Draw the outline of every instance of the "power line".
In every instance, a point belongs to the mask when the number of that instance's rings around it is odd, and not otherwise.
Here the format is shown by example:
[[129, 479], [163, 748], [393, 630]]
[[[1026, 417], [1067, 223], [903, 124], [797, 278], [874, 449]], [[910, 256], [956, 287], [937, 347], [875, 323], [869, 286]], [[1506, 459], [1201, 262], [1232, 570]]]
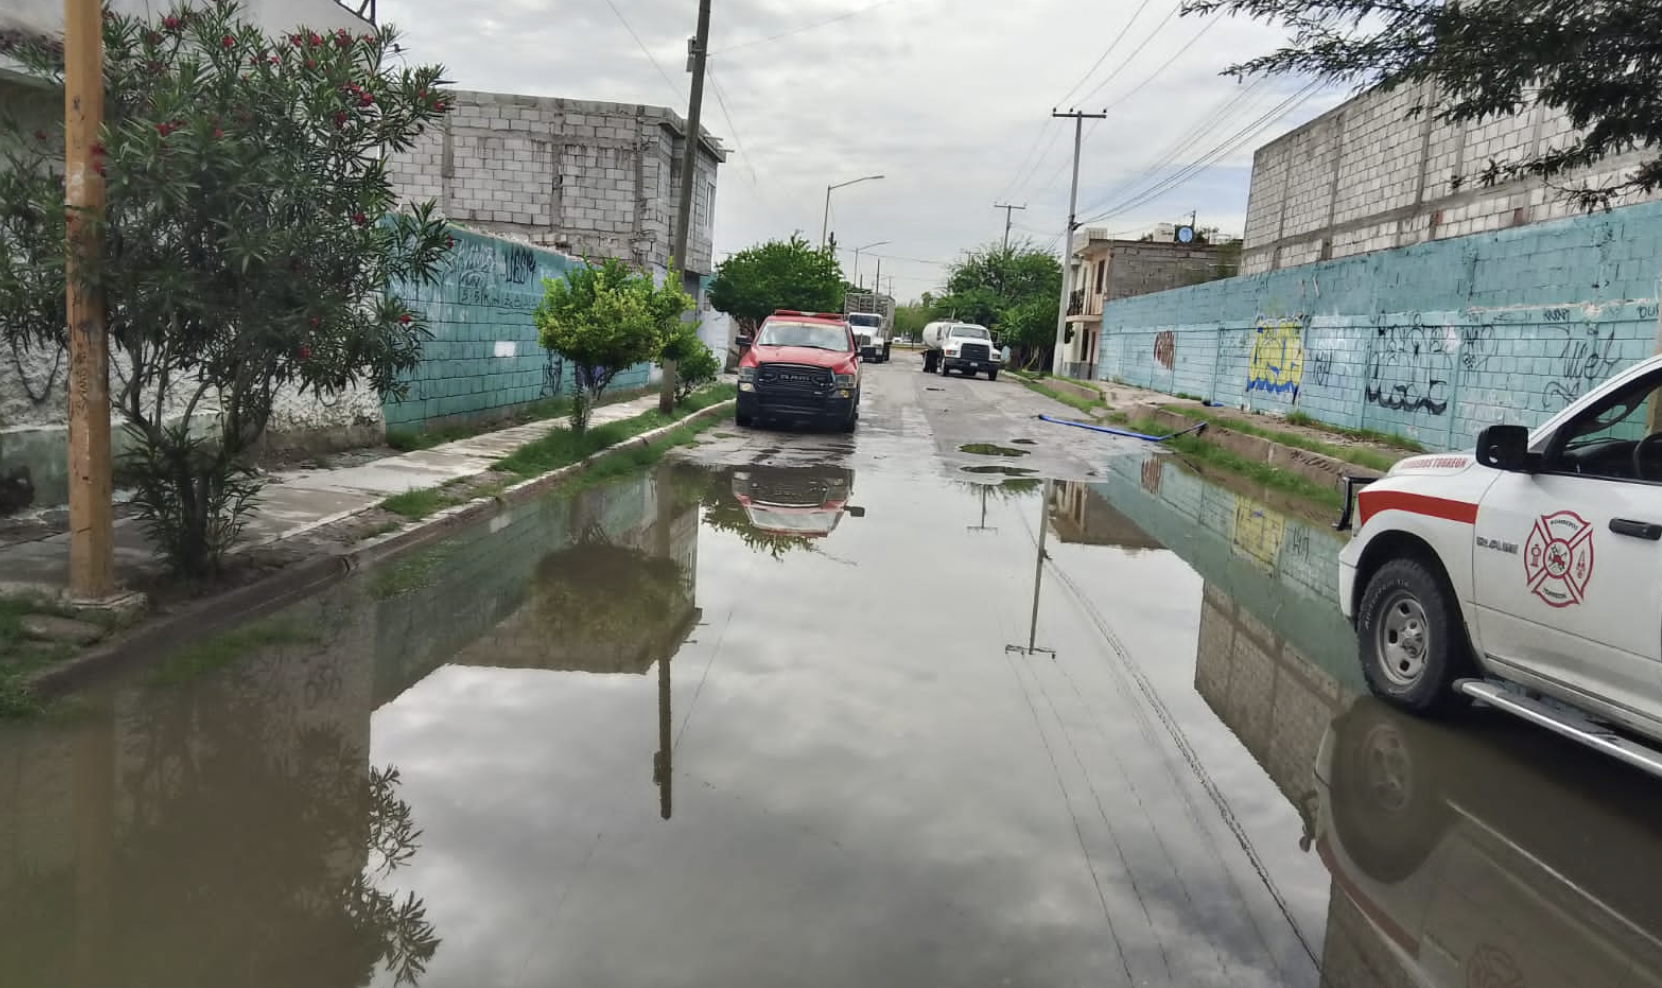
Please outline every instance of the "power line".
[[614, 0], [604, 0], [608, 5], [634, 41], [642, 53], [651, 63], [678, 101], [684, 98], [665, 71], [642, 41]]
[[1102, 80], [1091, 91], [1080, 98], [1078, 102], [1085, 102], [1104, 88], [1133, 62], [1179, 13], [1179, 7], [1173, 7], [1164, 20], [1159, 23], [1151, 33]]
[[[1140, 83], [1108, 105], [1105, 109], [1111, 109], [1125, 102], [1148, 85], [1156, 78], [1162, 74], [1193, 47], [1201, 38], [1223, 19], [1215, 18], [1206, 23], [1191, 39]], [[1104, 87], [1119, 73], [1117, 69], [1081, 100], [1088, 100]], [[1129, 64], [1129, 58], [1121, 67]], [[1150, 34], [1149, 42], [1155, 36]]]
[[1260, 77], [1220, 103], [1197, 124], [1186, 131], [1161, 153], [1157, 160], [1140, 174], [1121, 184], [1105, 197], [1083, 210], [1089, 213], [1102, 208], [1126, 189], [1156, 176], [1160, 170], [1169, 166], [1194, 143], [1218, 125], [1238, 107], [1248, 102], [1270, 83], [1267, 77]]
[[1208, 170], [1216, 161], [1240, 148], [1313, 97], [1323, 84], [1317, 79], [1247, 125], [1230, 138], [1216, 146], [1200, 159], [1152, 187], [1127, 199], [1090, 218], [1094, 221], [1120, 215], [1147, 203], [1161, 195], [1185, 184], [1196, 175]]
[[708, 77], [720, 111], [733, 139], [734, 147], [748, 175], [750, 185], [755, 193], [758, 200], [775, 223], [783, 225], [777, 211], [762, 189], [760, 178], [752, 163], [751, 156], [745, 152], [743, 143], [726, 101], [724, 92], [718, 80], [713, 66], [707, 66]]
[[1079, 89], [1083, 86], [1124, 39], [1138, 19], [1153, 0], [1144, 0], [1141, 4], [1089, 70], [1079, 79], [1055, 105], [1060, 106], [1066, 104]]
[[712, 54], [725, 54], [751, 47], [776, 41], [831, 25], [891, 4], [896, 0], [877, 0], [879, 1], [832, 17], [825, 20], [791, 29], [769, 36], [742, 42], [714, 52]]

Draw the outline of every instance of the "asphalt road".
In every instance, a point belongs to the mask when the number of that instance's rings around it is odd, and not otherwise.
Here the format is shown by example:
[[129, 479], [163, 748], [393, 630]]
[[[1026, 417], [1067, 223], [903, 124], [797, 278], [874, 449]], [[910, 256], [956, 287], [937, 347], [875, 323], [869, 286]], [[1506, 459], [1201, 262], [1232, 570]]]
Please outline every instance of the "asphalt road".
[[1654, 983], [1662, 907], [1642, 877], [1662, 859], [1634, 779], [1543, 736], [1491, 721], [1433, 729], [1357, 699], [1351, 640], [1319, 587], [1337, 544], [1327, 535], [1194, 475], [1144, 445], [1036, 420], [1065, 410], [1011, 382], [925, 376], [907, 359], [867, 369], [862, 421], [853, 436], [719, 427], [664, 467], [515, 509], [454, 539], [366, 572], [227, 641], [97, 697], [74, 717], [0, 730], [0, 958], [6, 985], [145, 984], [520, 986], [1352, 986]]

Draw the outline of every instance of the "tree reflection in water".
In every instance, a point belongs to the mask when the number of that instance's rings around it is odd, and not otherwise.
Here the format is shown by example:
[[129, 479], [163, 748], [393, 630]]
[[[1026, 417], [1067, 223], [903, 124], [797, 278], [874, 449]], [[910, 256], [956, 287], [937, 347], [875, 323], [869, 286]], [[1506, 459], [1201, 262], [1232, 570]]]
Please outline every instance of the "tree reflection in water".
[[396, 768], [368, 766], [368, 696], [315, 705], [301, 704], [296, 689], [272, 689], [316, 670], [350, 666], [345, 649], [251, 657], [189, 688], [127, 690], [109, 707], [64, 724], [36, 725], [0, 739], [0, 763], [50, 752], [72, 763], [73, 795], [56, 803], [37, 792], [30, 810], [73, 821], [72, 849], [49, 869], [29, 870], [27, 848], [13, 848], [22, 881], [0, 881], [0, 967], [7, 983], [45, 985], [277, 988], [296, 985], [339, 988], [369, 984], [382, 968], [400, 985], [417, 985], [441, 943], [423, 901], [412, 893], [399, 896], [382, 887], [418, 851], [420, 838]]

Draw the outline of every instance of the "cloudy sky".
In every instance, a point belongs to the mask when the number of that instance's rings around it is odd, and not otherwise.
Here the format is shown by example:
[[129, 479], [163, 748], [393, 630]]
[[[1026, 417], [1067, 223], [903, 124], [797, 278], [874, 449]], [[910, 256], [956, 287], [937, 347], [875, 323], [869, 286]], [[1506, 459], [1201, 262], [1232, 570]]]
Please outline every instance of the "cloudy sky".
[[[1251, 88], [1218, 76], [1221, 67], [1274, 46], [1280, 33], [1259, 23], [1177, 17], [1178, 0], [1027, 0], [1019, 5], [929, 0], [714, 0], [704, 123], [732, 152], [718, 182], [717, 255], [797, 231], [818, 240], [827, 185], [877, 173], [886, 178], [834, 192], [831, 227], [846, 248], [888, 241], [861, 256], [860, 275], [869, 282], [877, 253], [902, 300], [942, 283], [948, 261], [1002, 234], [1004, 215], [994, 202], [1022, 204], [1011, 236], [1050, 247], [1065, 222], [1072, 123], [1049, 118], [1051, 107], [1109, 110], [1107, 120], [1087, 125], [1080, 194], [1080, 218], [1114, 233], [1133, 233], [1198, 212], [1201, 225], [1241, 232], [1252, 149], [1337, 103], [1337, 93], [1306, 94], [1300, 80], [1277, 79]], [[415, 58], [442, 62], [461, 88], [669, 105], [684, 113], [687, 98], [686, 41], [695, 29], [697, 0], [493, 0], [469, 5], [440, 0], [379, 0], [380, 19], [400, 26]], [[852, 249], [842, 261], [852, 275]]]

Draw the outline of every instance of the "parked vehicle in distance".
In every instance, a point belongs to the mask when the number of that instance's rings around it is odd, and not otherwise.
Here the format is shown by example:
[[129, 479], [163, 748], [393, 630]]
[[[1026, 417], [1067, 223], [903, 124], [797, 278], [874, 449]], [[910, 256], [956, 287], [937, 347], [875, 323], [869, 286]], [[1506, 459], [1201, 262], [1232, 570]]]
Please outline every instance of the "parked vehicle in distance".
[[887, 362], [890, 355], [891, 342], [881, 316], [873, 313], [848, 313], [847, 318], [853, 328], [862, 358], [876, 362]]
[[[1411, 457], [1365, 487], [1356, 498], [1360, 529], [1340, 555], [1339, 604], [1356, 628], [1363, 671], [1374, 694], [1414, 712], [1436, 713], [1473, 697], [1662, 776], [1662, 728], [1662, 435], [1648, 424], [1654, 410], [1662, 410], [1662, 357], [1652, 357], [1599, 386], [1535, 429], [1499, 424], [1482, 430], [1475, 451]], [[1601, 725], [1615, 725], [1649, 739], [1644, 744]]]
[[841, 314], [778, 310], [764, 320], [740, 360], [735, 422], [746, 427], [760, 420], [810, 420], [834, 425], [846, 432], [854, 431], [859, 413], [860, 369], [853, 329]]
[[844, 313], [855, 328], [857, 336], [870, 336], [860, 340], [862, 357], [884, 363], [889, 359], [893, 330], [894, 301], [890, 296], [874, 292], [847, 292], [844, 299]]
[[996, 380], [1002, 361], [989, 330], [981, 325], [948, 321], [940, 321], [927, 324], [922, 333], [922, 344], [925, 349], [925, 371], [938, 370], [944, 376], [955, 370], [970, 375], [980, 372], [986, 372], [989, 380]]

